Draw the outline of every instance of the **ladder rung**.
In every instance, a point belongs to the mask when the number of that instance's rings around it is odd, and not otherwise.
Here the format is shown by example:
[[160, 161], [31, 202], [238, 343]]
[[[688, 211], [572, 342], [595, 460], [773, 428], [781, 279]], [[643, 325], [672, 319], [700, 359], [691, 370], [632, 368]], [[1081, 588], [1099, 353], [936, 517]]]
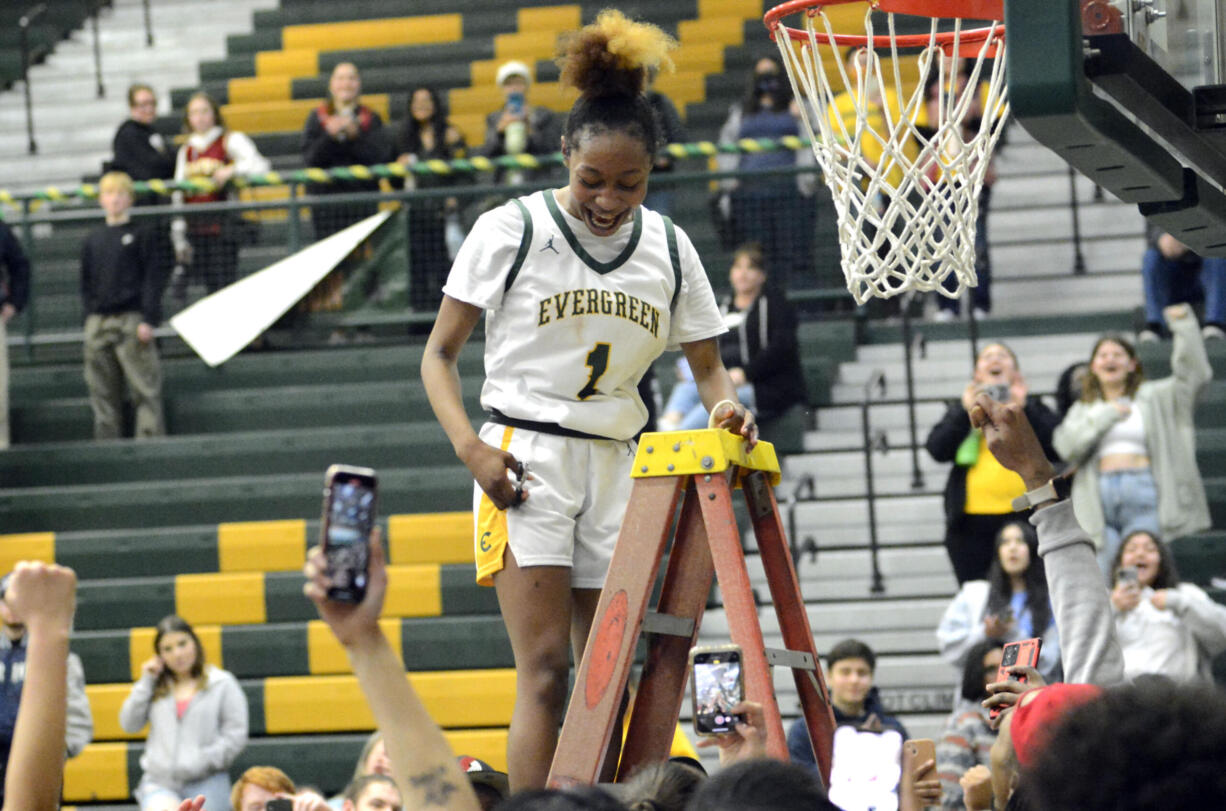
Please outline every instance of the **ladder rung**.
[[693, 637], [694, 625], [694, 619], [655, 611], [648, 611], [644, 617], [642, 625], [642, 630], [649, 633], [689, 638]]
[[777, 648], [766, 648], [765, 651], [768, 664], [772, 666], [789, 667], [796, 670], [816, 670], [816, 664], [812, 655], [808, 652]]

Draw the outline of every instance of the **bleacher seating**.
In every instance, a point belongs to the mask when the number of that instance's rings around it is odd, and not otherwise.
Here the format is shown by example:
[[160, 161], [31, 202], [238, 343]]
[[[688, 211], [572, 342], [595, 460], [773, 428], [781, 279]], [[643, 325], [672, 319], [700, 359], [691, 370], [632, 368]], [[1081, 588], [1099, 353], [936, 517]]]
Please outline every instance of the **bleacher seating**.
[[[1, 565], [28, 556], [73, 565], [82, 579], [73, 649], [83, 658], [97, 727], [96, 743], [68, 766], [66, 801], [127, 805], [139, 775], [140, 738], [119, 731], [114, 713], [151, 648], [152, 624], [174, 610], [196, 623], [211, 660], [236, 673], [251, 704], [253, 740], [234, 770], [269, 762], [332, 791], [344, 783], [370, 726], [343, 654], [301, 593], [301, 557], [318, 532], [319, 489], [325, 465], [340, 460], [379, 468], [394, 587], [382, 626], [456, 749], [504, 765], [513, 661], [492, 591], [473, 585], [469, 520], [472, 482], [432, 417], [417, 377], [421, 343], [402, 336], [408, 317], [395, 308], [381, 345], [243, 353], [219, 369], [208, 369], [175, 338], [163, 341], [168, 439], [141, 443], [94, 443], [76, 343], [65, 341], [27, 356], [15, 347], [11, 399], [15, 446], [0, 457]], [[950, 705], [955, 675], [937, 655], [932, 630], [956, 587], [941, 545], [943, 468], [920, 454], [924, 486], [912, 490], [905, 406], [874, 407], [873, 426], [885, 431], [889, 452], [874, 457], [883, 594], [872, 593], [859, 402], [870, 372], [886, 369], [890, 399], [903, 398], [900, 327], [829, 320], [801, 324], [802, 357], [815, 413], [803, 453], [789, 457], [780, 502], [805, 473], [816, 481], [816, 496], [795, 506], [800, 577], [820, 652], [849, 634], [863, 638], [881, 654], [876, 681], [915, 736], [933, 736]], [[357, 61], [370, 100], [397, 125], [409, 86], [421, 80], [449, 89], [470, 144], [479, 143], [494, 68], [506, 57], [528, 58], [536, 74], [536, 101], [565, 110], [551, 57], [553, 33], [592, 18], [604, 3], [524, 0], [517, 15], [492, 13], [478, 0], [418, 0], [404, 23], [405, 5], [384, 0], [282, 0], [279, 8], [254, 13], [252, 31], [231, 35], [226, 59], [201, 64], [202, 84], [226, 105], [231, 124], [251, 132], [278, 169], [298, 167], [300, 122], [326, 92], [327, 75], [339, 61]], [[979, 325], [981, 340], [1001, 336], [1017, 343], [1032, 388], [1049, 391], [1059, 370], [1088, 351], [1087, 334], [1131, 327], [1140, 229], [1132, 209], [1108, 202], [1082, 212], [1090, 274], [1067, 276], [1067, 179], [1063, 168], [1013, 130], [993, 215], [998, 317]], [[714, 137], [755, 58], [774, 50], [762, 32], [758, 0], [687, 0], [667, 5], [631, 2], [622, 9], [658, 22], [684, 42], [675, 92], [693, 137]], [[84, 226], [59, 221], [35, 237], [34, 336], [78, 329], [77, 257]], [[1215, 381], [1196, 412], [1200, 455], [1216, 526], [1226, 524], [1226, 354], [1214, 345]], [[964, 384], [969, 364], [965, 325], [924, 324], [929, 354], [916, 370], [920, 397], [953, 396]], [[679, 194], [676, 218], [692, 235], [718, 288], [724, 288], [725, 259], [710, 230], [704, 183]], [[1174, 544], [1184, 578], [1203, 584], [1223, 570], [1221, 529]], [[267, 219], [260, 245], [243, 247], [244, 271], [283, 256], [288, 222]], [[474, 338], [459, 361], [467, 407], [475, 417], [482, 369], [480, 339]], [[1164, 374], [1166, 344], [1141, 348], [1151, 377]], [[727, 620], [714, 608], [703, 622], [704, 640], [726, 637]], [[796, 711], [792, 680], [781, 672], [776, 681], [785, 715]], [[920, 441], [942, 406], [920, 403]], [[664, 392], [672, 380], [672, 355], [655, 365]], [[818, 249], [823, 268], [838, 251], [832, 232]], [[757, 593], [770, 595], [751, 556]], [[172, 94], [178, 112], [194, 87]]]

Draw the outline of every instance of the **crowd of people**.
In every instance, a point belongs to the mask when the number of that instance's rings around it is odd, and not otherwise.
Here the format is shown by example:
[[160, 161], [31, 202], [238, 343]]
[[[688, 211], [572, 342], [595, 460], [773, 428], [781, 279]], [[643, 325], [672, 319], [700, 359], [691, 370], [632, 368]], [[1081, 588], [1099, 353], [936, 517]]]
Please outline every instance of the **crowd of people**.
[[[489, 114], [482, 155], [563, 152], [565, 185], [484, 203], [452, 263], [446, 228], [460, 213], [458, 200], [441, 196], [411, 210], [415, 277], [425, 282], [413, 306], [438, 308], [420, 372], [433, 412], [473, 479], [476, 578], [495, 589], [518, 676], [504, 772], [451, 750], [377, 624], [389, 582], [380, 532], [370, 535], [367, 596], [356, 604], [330, 601], [327, 561], [317, 548], [306, 556], [304, 592], [347, 655], [377, 724], [344, 791], [330, 799], [269, 764], [231, 773], [248, 740], [248, 704], [235, 675], [208, 663], [196, 630], [178, 615], [163, 619], [118, 718], [127, 733], [149, 726], [134, 797], [143, 811], [267, 811], [279, 799], [297, 811], [380, 811], [403, 808], [870, 809], [913, 807], [1028, 809], [1201, 807], [1226, 799], [1226, 699], [1212, 687], [1211, 660], [1226, 650], [1226, 608], [1178, 576], [1168, 541], [1210, 528], [1208, 504], [1196, 461], [1193, 404], [1212, 374], [1204, 342], [1223, 336], [1211, 261], [1200, 262], [1207, 324], [1157, 283], [1191, 261], [1162, 234], [1146, 256], [1146, 288], [1161, 318], [1146, 330], [1173, 336], [1170, 377], [1146, 381], [1135, 347], [1121, 335], [1104, 335], [1091, 350], [1080, 395], [1058, 413], [1028, 388], [1012, 349], [996, 341], [980, 351], [969, 383], [928, 437], [928, 452], [952, 466], [945, 492], [946, 546], [959, 589], [934, 632], [957, 696], [931, 761], [907, 760], [907, 732], [874, 687], [878, 654], [861, 639], [842, 640], [826, 656], [829, 707], [836, 726], [830, 775], [822, 774], [803, 720], [788, 728], [789, 763], [767, 759], [762, 706], [750, 699], [734, 709], [745, 721], [707, 744], [719, 748], [721, 770], [710, 778], [694, 759], [660, 762], [612, 787], [547, 788], [571, 667], [583, 654], [629, 495], [632, 441], [649, 417], [639, 384], [666, 348], [684, 352], [663, 418], [669, 427], [718, 426], [754, 445], [760, 429], [806, 402], [793, 311], [784, 294], [795, 257], [810, 253], [789, 212], [805, 210], [813, 190], [797, 178], [748, 180], [724, 189], [733, 247], [729, 296], [717, 301], [693, 241], [670, 218], [644, 204], [670, 131], [667, 100], [650, 88], [675, 43], [659, 29], [608, 11], [566, 41], [561, 77], [580, 94], [565, 118], [527, 101], [533, 71], [512, 61], [497, 71], [505, 105]], [[114, 165], [98, 185], [105, 218], [82, 245], [81, 290], [85, 314], [85, 370], [97, 439], [121, 436], [124, 399], [133, 400], [138, 438], [165, 433], [156, 343], [165, 285], [201, 283], [211, 292], [235, 281], [241, 221], [191, 206], [225, 199], [233, 178], [268, 167], [249, 137], [226, 128], [217, 102], [200, 92], [187, 103], [183, 144], [175, 154], [154, 130], [153, 90], [138, 84], [129, 93], [131, 116], [116, 135]], [[68, 650], [76, 576], [61, 566], [25, 562], [0, 582], [0, 747], [5, 748], [4, 809], [55, 809], [63, 764], [91, 739], [92, 724], [81, 664]], [[362, 103], [359, 70], [342, 62], [331, 73], [328, 99], [309, 114], [301, 141], [306, 164], [324, 168], [398, 160], [405, 165], [463, 155], [468, 149], [433, 87], [415, 87], [402, 131], [392, 142], [378, 113]], [[798, 134], [797, 104], [776, 60], [755, 64], [749, 90], [724, 125], [730, 139]], [[215, 191], [181, 194], [182, 216], [137, 228], [133, 179], [211, 179]], [[462, 396], [457, 357], [481, 320], [485, 322], [484, 424], [475, 430]], [[0, 255], [8, 269], [0, 325], [26, 304], [20, 251], [0, 229]], [[311, 209], [317, 239], [336, 233], [375, 210], [366, 202]], [[1041, 638], [1038, 664], [999, 672], [1006, 643]], [[377, 181], [357, 179], [315, 186], [319, 195], [371, 190]], [[791, 152], [739, 158], [742, 169], [778, 169]], [[601, 777], [612, 780], [620, 738], [614, 733]], [[343, 275], [320, 288], [319, 301], [336, 300]], [[530, 169], [508, 169], [501, 182], [531, 182]], [[1166, 724], [1180, 734], [1149, 735]]]

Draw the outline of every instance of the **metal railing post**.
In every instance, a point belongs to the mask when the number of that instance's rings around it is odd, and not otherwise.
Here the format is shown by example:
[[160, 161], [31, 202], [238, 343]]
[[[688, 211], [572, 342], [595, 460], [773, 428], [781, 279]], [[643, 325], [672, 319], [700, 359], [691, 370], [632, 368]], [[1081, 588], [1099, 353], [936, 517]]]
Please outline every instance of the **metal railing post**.
[[[972, 369], [978, 358], [978, 345], [979, 333], [978, 320], [975, 315], [974, 307], [968, 307], [968, 338], [970, 350]], [[970, 295], [964, 296], [966, 304], [970, 305]]]
[[1070, 187], [1070, 205], [1073, 243], [1074, 252], [1073, 269], [1073, 275], [1082, 275], [1086, 273], [1086, 265], [1081, 246], [1081, 235], [1079, 217], [1079, 205], [1076, 187], [1076, 171], [1069, 165], [1068, 172]]
[[287, 255], [295, 253], [301, 248], [301, 207], [298, 201], [298, 184], [291, 181], [288, 185], [289, 192], [288, 197], [288, 250]]
[[24, 336], [27, 359], [33, 359], [33, 335], [35, 327], [35, 314], [37, 298], [35, 294], [35, 288], [39, 274], [35, 272], [36, 252], [31, 219], [33, 199], [27, 198], [22, 201], [21, 211], [22, 215], [21, 231], [23, 243], [22, 247], [31, 268], [29, 275], [25, 313]]
[[818, 550], [816, 541], [812, 536], [806, 537], [803, 547], [798, 540], [798, 533], [796, 513], [799, 503], [803, 500], [813, 500], [816, 496], [816, 482], [813, 474], [804, 474], [796, 482], [786, 501], [787, 521], [787, 530], [791, 555], [794, 567], [798, 567], [800, 555], [804, 552], [810, 553], [811, 559], [815, 561]]
[[918, 450], [918, 434], [913, 363], [913, 351], [918, 345], [922, 356], [925, 350], [923, 333], [912, 334], [911, 319], [911, 305], [915, 297], [914, 291], [910, 291], [902, 300], [902, 335], [903, 339], [906, 383], [906, 392], [910, 437], [910, 443], [912, 463], [912, 472], [911, 487], [916, 490], [923, 489], [925, 482], [920, 468]]
[[146, 40], [148, 48], [154, 46], [154, 39], [152, 29], [150, 4], [150, 0], [143, 0], [143, 16], [146, 33]]
[[106, 95], [102, 75], [102, 67], [99, 22], [101, 3], [95, 3], [91, 15], [91, 25], [93, 37], [93, 50], [96, 84], [96, 98], [102, 98]]
[[37, 154], [37, 145], [34, 133], [32, 110], [32, 100], [29, 75], [30, 59], [29, 27], [46, 12], [46, 4], [39, 4], [30, 8], [19, 19], [20, 41], [22, 60], [22, 76], [28, 140], [28, 154]]
[[884, 395], [886, 385], [885, 374], [880, 370], [874, 370], [864, 387], [861, 403], [861, 419], [865, 461], [866, 497], [869, 528], [870, 555], [872, 574], [871, 592], [875, 594], [883, 593], [885, 589], [878, 559], [879, 543], [875, 504], [876, 499], [872, 458], [874, 446], [870, 423], [869, 407], [873, 389], [878, 387]]

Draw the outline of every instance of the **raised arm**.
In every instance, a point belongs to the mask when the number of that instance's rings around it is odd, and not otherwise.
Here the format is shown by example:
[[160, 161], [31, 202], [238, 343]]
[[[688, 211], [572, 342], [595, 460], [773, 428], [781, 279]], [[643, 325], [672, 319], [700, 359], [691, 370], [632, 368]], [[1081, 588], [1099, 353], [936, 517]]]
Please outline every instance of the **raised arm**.
[[1180, 304], [1165, 308], [1163, 312], [1173, 337], [1173, 343], [1170, 361], [1173, 376], [1185, 387], [1188, 396], [1193, 396], [1206, 383], [1212, 379], [1212, 368], [1208, 358], [1202, 334], [1195, 318], [1186, 304]]
[[[1087, 683], [1111, 686], [1124, 680], [1123, 656], [1115, 635], [1110, 604], [1091, 540], [1077, 522], [1071, 502], [1066, 499], [1037, 509], [1031, 520], [1038, 530], [1040, 554], [1044, 560], [1053, 614], [1060, 637], [1065, 680], [1070, 683]], [[1028, 491], [1041, 487], [1053, 477], [1054, 471], [1021, 408], [1014, 404], [1003, 405], [981, 394], [970, 414], [972, 423], [983, 431], [993, 456], [1005, 467], [1015, 471], [1021, 476]]]
[[76, 576], [71, 569], [39, 562], [21, 562], [17, 566], [3, 596], [13, 614], [25, 623], [28, 635], [25, 685], [15, 724], [5, 780], [4, 811], [57, 811], [59, 804], [65, 749], [69, 634], [75, 607]]
[[353, 605], [327, 600], [326, 560], [317, 546], [309, 552], [304, 572], [307, 578], [303, 591], [316, 605], [322, 618], [345, 649], [378, 728], [382, 732], [394, 778], [401, 790], [405, 808], [437, 808], [455, 811], [478, 811], [480, 806], [465, 774], [460, 770], [454, 754], [441, 730], [429, 715], [405, 673], [401, 662], [380, 630], [378, 620], [387, 586], [387, 577], [380, 533], [376, 528], [370, 538], [368, 593], [361, 604]]

